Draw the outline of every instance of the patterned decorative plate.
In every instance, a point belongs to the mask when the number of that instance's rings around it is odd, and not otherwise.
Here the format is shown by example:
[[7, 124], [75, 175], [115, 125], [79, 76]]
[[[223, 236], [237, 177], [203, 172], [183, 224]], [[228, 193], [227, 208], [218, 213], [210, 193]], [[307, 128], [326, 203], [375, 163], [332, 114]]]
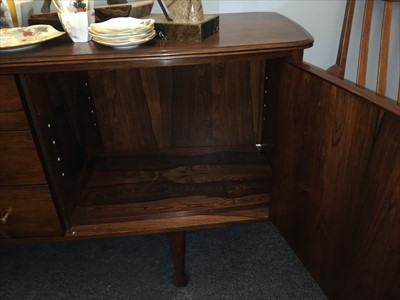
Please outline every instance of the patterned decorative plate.
[[30, 48], [34, 45], [48, 40], [53, 39], [65, 34], [65, 32], [61, 32], [55, 29], [49, 25], [31, 25], [33, 26], [26, 27], [4, 28], [0, 29], [0, 50], [23, 49]]

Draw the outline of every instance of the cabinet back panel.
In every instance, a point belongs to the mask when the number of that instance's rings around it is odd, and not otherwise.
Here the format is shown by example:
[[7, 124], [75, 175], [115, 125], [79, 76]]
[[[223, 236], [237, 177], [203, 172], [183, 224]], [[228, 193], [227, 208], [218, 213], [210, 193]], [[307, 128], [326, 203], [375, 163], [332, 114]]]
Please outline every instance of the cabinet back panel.
[[263, 83], [265, 74], [265, 61], [253, 61], [168, 68], [116, 70], [89, 72], [90, 83], [94, 95], [97, 114], [105, 152], [128, 151], [174, 147], [183, 147], [249, 145], [259, 144], [262, 103], [264, 90]]

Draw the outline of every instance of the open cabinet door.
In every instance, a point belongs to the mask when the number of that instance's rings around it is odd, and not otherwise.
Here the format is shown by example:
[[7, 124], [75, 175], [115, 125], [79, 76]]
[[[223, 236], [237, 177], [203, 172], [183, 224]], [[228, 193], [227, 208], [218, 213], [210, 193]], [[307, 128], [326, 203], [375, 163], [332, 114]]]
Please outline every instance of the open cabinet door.
[[288, 61], [283, 65], [277, 115], [278, 134], [276, 151], [274, 187], [271, 216], [275, 224], [330, 299], [400, 299], [400, 112], [400, 108], [384, 99], [306, 64]]

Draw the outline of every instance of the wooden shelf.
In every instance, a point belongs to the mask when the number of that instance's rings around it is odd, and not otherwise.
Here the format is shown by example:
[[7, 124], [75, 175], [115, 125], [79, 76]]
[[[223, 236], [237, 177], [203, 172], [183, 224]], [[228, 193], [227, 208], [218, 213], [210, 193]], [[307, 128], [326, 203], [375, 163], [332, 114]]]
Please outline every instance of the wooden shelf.
[[[170, 150], [165, 153], [131, 155], [105, 156], [100, 159], [72, 215], [72, 230], [74, 234], [93, 235], [94, 231], [98, 234], [106, 234], [109, 230], [122, 232], [141, 233], [150, 231], [154, 232], [212, 226], [219, 224], [265, 221], [268, 217], [268, 210], [272, 172], [266, 155], [254, 146], [234, 151], [223, 151], [206, 148], [187, 150]], [[177, 224], [170, 228], [172, 223]]]

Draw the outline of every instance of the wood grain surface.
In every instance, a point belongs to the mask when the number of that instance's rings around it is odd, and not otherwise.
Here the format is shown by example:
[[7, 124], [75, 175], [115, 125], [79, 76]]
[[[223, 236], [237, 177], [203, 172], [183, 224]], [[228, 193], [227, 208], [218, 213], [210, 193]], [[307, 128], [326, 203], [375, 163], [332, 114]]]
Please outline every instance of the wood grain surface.
[[113, 70], [109, 71], [94, 71], [89, 73], [90, 84], [92, 88], [97, 113], [97, 117], [106, 153], [117, 151], [133, 151], [172, 147], [196, 147], [254, 145], [261, 142], [262, 100], [264, 93], [265, 61], [261, 60], [167, 68]]
[[47, 186], [20, 186], [18, 187], [0, 187], [0, 216], [2, 219], [0, 223], [0, 239], [19, 238], [46, 237], [60, 236], [64, 234], [58, 218], [52, 199], [51, 195]]
[[254, 148], [253, 152], [219, 152], [201, 155], [166, 155], [148, 156], [138, 155], [130, 157], [105, 157], [100, 160], [96, 169], [82, 195], [73, 215], [73, 225], [94, 224], [135, 220], [178, 217], [182, 216], [215, 214], [219, 212], [240, 210], [267, 206], [269, 202], [270, 184], [272, 174], [268, 161], [263, 153]]
[[36, 148], [32, 138], [32, 135], [30, 131], [12, 131], [8, 132], [0, 132], [0, 186], [26, 185], [31, 184], [46, 184], [46, 178], [45, 178], [41, 162], [38, 156]]
[[29, 126], [24, 111], [16, 84], [14, 76], [0, 76], [0, 131], [28, 130]]
[[[381, 98], [379, 106], [354, 92], [355, 88], [350, 84], [338, 86], [334, 77], [320, 77], [317, 69], [300, 63], [294, 64], [287, 63], [283, 69], [281, 91], [278, 107], [278, 139], [276, 150], [274, 188], [271, 215], [277, 226], [330, 299], [398, 299], [399, 266], [400, 240], [400, 217], [399, 213], [400, 197], [399, 148], [400, 112], [394, 104], [391, 111], [383, 114], [383, 121], [379, 122], [380, 110], [388, 104]], [[369, 92], [371, 99], [376, 95]]]
[[90, 173], [91, 162], [95, 156], [102, 152], [102, 146], [96, 122], [96, 115], [86, 73], [78, 72], [74, 73], [47, 73], [27, 74], [21, 77], [21, 81], [27, 100], [27, 104], [37, 138], [39, 152], [42, 158], [51, 185], [55, 193], [55, 202], [64, 222], [67, 227], [69, 218], [75, 205], [76, 195], [85, 184]]
[[72, 43], [67, 36], [58, 38], [39, 45], [33, 49], [21, 52], [2, 53], [0, 64], [0, 74], [6, 74], [41, 71], [62, 71], [108, 69], [139, 67], [153, 67], [210, 63], [224, 61], [246, 59], [253, 57], [271, 58], [291, 56], [296, 55], [304, 49], [312, 46], [314, 40], [309, 33], [295, 23], [280, 14], [268, 12], [260, 12], [256, 13], [224, 14], [220, 16], [220, 32], [208, 38], [200, 43], [196, 42], [160, 41], [155, 40], [128, 51], [122, 51], [90, 42], [86, 43]]
[[[133, 233], [137, 230], [134, 220], [140, 223], [146, 220], [155, 222], [159, 219], [193, 217], [185, 228], [198, 227], [202, 224], [195, 225], [200, 215], [204, 221], [208, 215], [212, 220], [204, 225], [222, 224], [229, 214], [229, 223], [267, 220], [271, 176], [270, 163], [261, 149], [255, 146], [261, 139], [262, 103], [264, 92], [265, 60], [248, 61], [176, 67], [92, 71], [88, 72], [34, 73], [24, 74], [21, 79], [45, 164], [54, 192], [57, 206], [67, 230], [78, 232], [77, 227], [99, 224], [120, 223], [123, 228]], [[165, 225], [150, 230], [170, 231]], [[132, 226], [126, 229], [122, 223]]]

